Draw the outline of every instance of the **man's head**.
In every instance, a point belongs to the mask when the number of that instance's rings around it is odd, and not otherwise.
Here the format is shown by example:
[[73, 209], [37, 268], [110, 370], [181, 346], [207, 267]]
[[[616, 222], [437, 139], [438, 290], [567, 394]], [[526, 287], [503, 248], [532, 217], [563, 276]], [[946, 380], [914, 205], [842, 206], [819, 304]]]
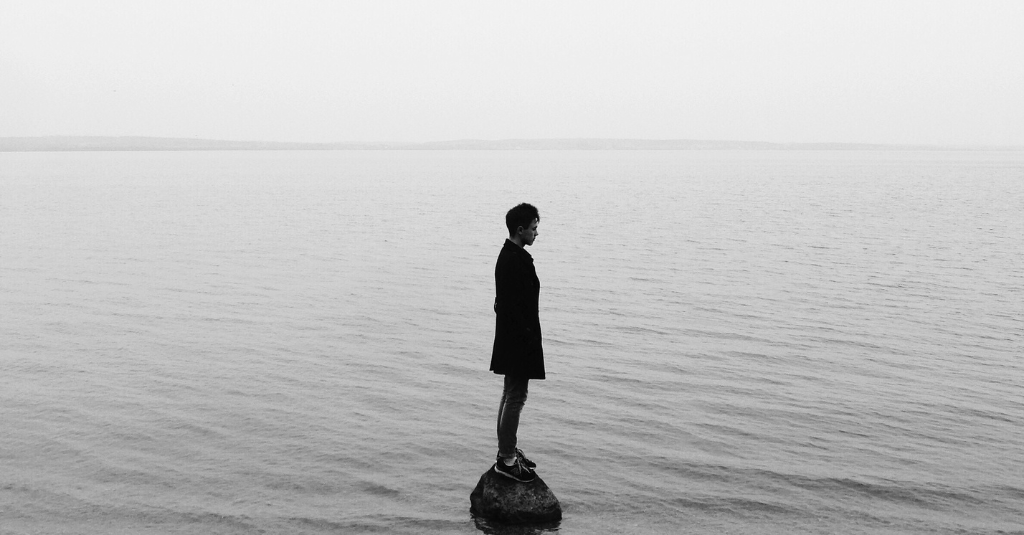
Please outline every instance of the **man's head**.
[[509, 210], [506, 215], [506, 225], [509, 231], [509, 239], [521, 246], [532, 245], [537, 235], [537, 228], [540, 218], [537, 208], [527, 203], [522, 203]]

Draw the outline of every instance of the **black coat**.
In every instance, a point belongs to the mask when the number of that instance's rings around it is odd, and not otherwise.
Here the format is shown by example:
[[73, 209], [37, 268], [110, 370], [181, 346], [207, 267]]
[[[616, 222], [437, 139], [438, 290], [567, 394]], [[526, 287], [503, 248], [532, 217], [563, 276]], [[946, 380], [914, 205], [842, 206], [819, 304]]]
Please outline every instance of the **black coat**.
[[540, 282], [537, 276], [532, 257], [525, 249], [506, 239], [497, 261], [495, 271], [496, 293], [495, 308], [496, 316], [496, 328], [490, 368], [496, 374], [510, 375], [534, 379], [545, 379], [545, 374], [539, 313]]

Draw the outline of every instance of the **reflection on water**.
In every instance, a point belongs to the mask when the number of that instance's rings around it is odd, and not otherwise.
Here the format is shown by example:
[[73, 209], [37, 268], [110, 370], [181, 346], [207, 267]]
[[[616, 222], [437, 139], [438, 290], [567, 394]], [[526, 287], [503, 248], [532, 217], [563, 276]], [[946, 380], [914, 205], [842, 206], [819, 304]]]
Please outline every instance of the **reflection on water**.
[[546, 533], [554, 533], [559, 531], [561, 522], [546, 523], [538, 524], [523, 524], [519, 525], [505, 524], [481, 518], [474, 515], [471, 515], [477, 529], [489, 535], [536, 535]]

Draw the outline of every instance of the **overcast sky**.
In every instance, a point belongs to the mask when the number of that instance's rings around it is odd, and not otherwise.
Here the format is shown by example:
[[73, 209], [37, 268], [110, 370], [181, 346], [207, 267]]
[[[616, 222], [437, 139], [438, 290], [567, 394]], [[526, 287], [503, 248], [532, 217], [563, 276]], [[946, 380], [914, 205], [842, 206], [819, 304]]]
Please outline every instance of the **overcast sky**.
[[1024, 145], [1024, 1], [665, 2], [379, 1], [351, 2], [82, 1], [0, 0], [0, 136], [79, 135], [132, 135], [278, 141], [420, 141], [522, 138], [615, 138]]

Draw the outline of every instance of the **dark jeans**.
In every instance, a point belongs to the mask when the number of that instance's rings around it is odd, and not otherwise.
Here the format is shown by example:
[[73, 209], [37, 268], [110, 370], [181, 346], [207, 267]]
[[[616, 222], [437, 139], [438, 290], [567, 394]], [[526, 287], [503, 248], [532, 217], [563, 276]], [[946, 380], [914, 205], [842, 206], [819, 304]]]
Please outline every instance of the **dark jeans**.
[[504, 386], [498, 413], [497, 424], [498, 450], [498, 456], [504, 459], [514, 457], [517, 443], [517, 433], [521, 412], [527, 398], [528, 383], [529, 379], [507, 375], [504, 379]]

